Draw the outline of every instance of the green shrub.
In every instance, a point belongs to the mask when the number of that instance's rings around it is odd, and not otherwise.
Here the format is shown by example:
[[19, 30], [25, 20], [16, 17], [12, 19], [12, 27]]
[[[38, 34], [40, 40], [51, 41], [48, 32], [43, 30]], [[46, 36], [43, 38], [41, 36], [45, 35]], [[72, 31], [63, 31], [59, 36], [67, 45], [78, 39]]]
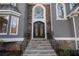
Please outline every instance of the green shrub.
[[70, 51], [72, 50], [68, 49], [59, 49], [56, 51], [59, 56], [70, 56]]
[[56, 50], [57, 55], [62, 56], [79, 56], [79, 50], [75, 50], [64, 48], [66, 49], [60, 49]]

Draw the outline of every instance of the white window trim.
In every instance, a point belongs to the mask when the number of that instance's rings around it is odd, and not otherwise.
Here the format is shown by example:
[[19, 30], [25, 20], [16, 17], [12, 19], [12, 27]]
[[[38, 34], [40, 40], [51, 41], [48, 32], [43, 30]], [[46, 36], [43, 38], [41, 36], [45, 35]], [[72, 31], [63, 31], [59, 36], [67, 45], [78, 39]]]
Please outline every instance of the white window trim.
[[8, 31], [9, 19], [10, 19], [9, 15], [0, 15], [1, 16], [8, 16], [8, 21], [6, 33], [0, 33], [0, 35], [7, 35]]
[[[15, 33], [11, 33], [11, 23], [10, 24], [10, 30], [9, 34], [12, 35], [18, 35], [18, 31], [19, 23], [19, 17], [15, 20], [17, 20], [17, 24], [16, 33], [14, 34]], [[15, 17], [17, 17], [16, 15]], [[11, 21], [12, 21], [11, 19], [10, 23]]]
[[70, 2], [70, 9], [71, 11], [73, 7]]
[[58, 7], [57, 9], [58, 3], [56, 3], [56, 20], [67, 20], [66, 15], [66, 5], [64, 3], [60, 3], [63, 5], [64, 11], [64, 18], [60, 18], [58, 15]]

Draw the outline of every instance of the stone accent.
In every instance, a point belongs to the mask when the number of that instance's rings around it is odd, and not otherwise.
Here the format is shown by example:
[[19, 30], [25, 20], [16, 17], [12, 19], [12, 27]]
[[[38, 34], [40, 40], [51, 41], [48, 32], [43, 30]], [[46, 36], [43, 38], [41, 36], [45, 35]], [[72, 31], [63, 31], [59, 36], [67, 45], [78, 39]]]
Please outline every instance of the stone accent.
[[30, 40], [25, 38], [23, 42], [19, 41], [20, 42], [3, 42], [3, 44], [0, 44], [0, 52], [1, 54], [0, 55], [2, 55], [5, 56], [3, 55], [8, 56], [6, 55], [10, 56], [15, 55], [13, 56], [21, 55], [23, 51], [24, 51], [28, 44], [28, 43]]
[[73, 40], [50, 40], [51, 44], [54, 49], [65, 49], [66, 48], [74, 50], [76, 49], [75, 45], [75, 41]]
[[78, 51], [79, 49], [79, 41], [77, 41], [78, 47]]
[[20, 44], [17, 44], [17, 42], [3, 42], [2, 46], [1, 44], [0, 46], [1, 50], [0, 48], [0, 55], [5, 56], [9, 56], [16, 55], [14, 56], [19, 55], [20, 55], [21, 51], [20, 48]]
[[26, 48], [30, 40], [31, 39], [27, 39], [25, 38], [23, 42], [22, 41], [20, 48], [21, 46], [21, 51], [23, 52]]
[[69, 48], [75, 50], [75, 41], [73, 40], [60, 40], [58, 41], [59, 45], [59, 49]]

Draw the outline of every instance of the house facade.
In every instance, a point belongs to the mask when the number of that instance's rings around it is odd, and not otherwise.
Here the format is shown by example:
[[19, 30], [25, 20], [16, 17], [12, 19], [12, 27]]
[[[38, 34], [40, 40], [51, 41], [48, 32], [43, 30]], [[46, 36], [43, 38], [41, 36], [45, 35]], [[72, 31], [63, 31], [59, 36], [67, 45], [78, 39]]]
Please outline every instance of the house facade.
[[37, 4], [31, 3], [12, 3], [10, 4], [0, 4], [0, 41], [5, 42], [7, 46], [9, 46], [8, 50], [9, 49], [13, 49], [12, 48], [19, 50], [24, 49], [27, 45], [31, 39], [44, 38], [49, 40], [50, 42], [51, 40], [51, 46], [55, 48], [55, 47], [61, 49], [66, 48], [75, 49], [73, 50], [78, 50], [79, 48], [79, 4], [77, 3], [46, 3], [48, 4], [44, 3], [35, 3]]

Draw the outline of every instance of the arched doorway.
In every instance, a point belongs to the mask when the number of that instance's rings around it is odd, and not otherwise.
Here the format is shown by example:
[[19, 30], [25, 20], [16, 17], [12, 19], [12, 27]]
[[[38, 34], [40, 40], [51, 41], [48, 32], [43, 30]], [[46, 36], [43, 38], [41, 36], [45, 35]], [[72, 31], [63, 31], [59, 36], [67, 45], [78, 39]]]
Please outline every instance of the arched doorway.
[[32, 39], [35, 38], [46, 38], [46, 11], [45, 7], [41, 4], [37, 4], [33, 7], [32, 14]]
[[34, 29], [33, 27], [34, 32], [33, 30], [34, 34], [33, 35], [34, 37], [35, 38], [44, 38], [45, 36], [45, 27], [44, 29], [45, 26], [43, 22], [39, 21], [38, 21], [34, 23]]

